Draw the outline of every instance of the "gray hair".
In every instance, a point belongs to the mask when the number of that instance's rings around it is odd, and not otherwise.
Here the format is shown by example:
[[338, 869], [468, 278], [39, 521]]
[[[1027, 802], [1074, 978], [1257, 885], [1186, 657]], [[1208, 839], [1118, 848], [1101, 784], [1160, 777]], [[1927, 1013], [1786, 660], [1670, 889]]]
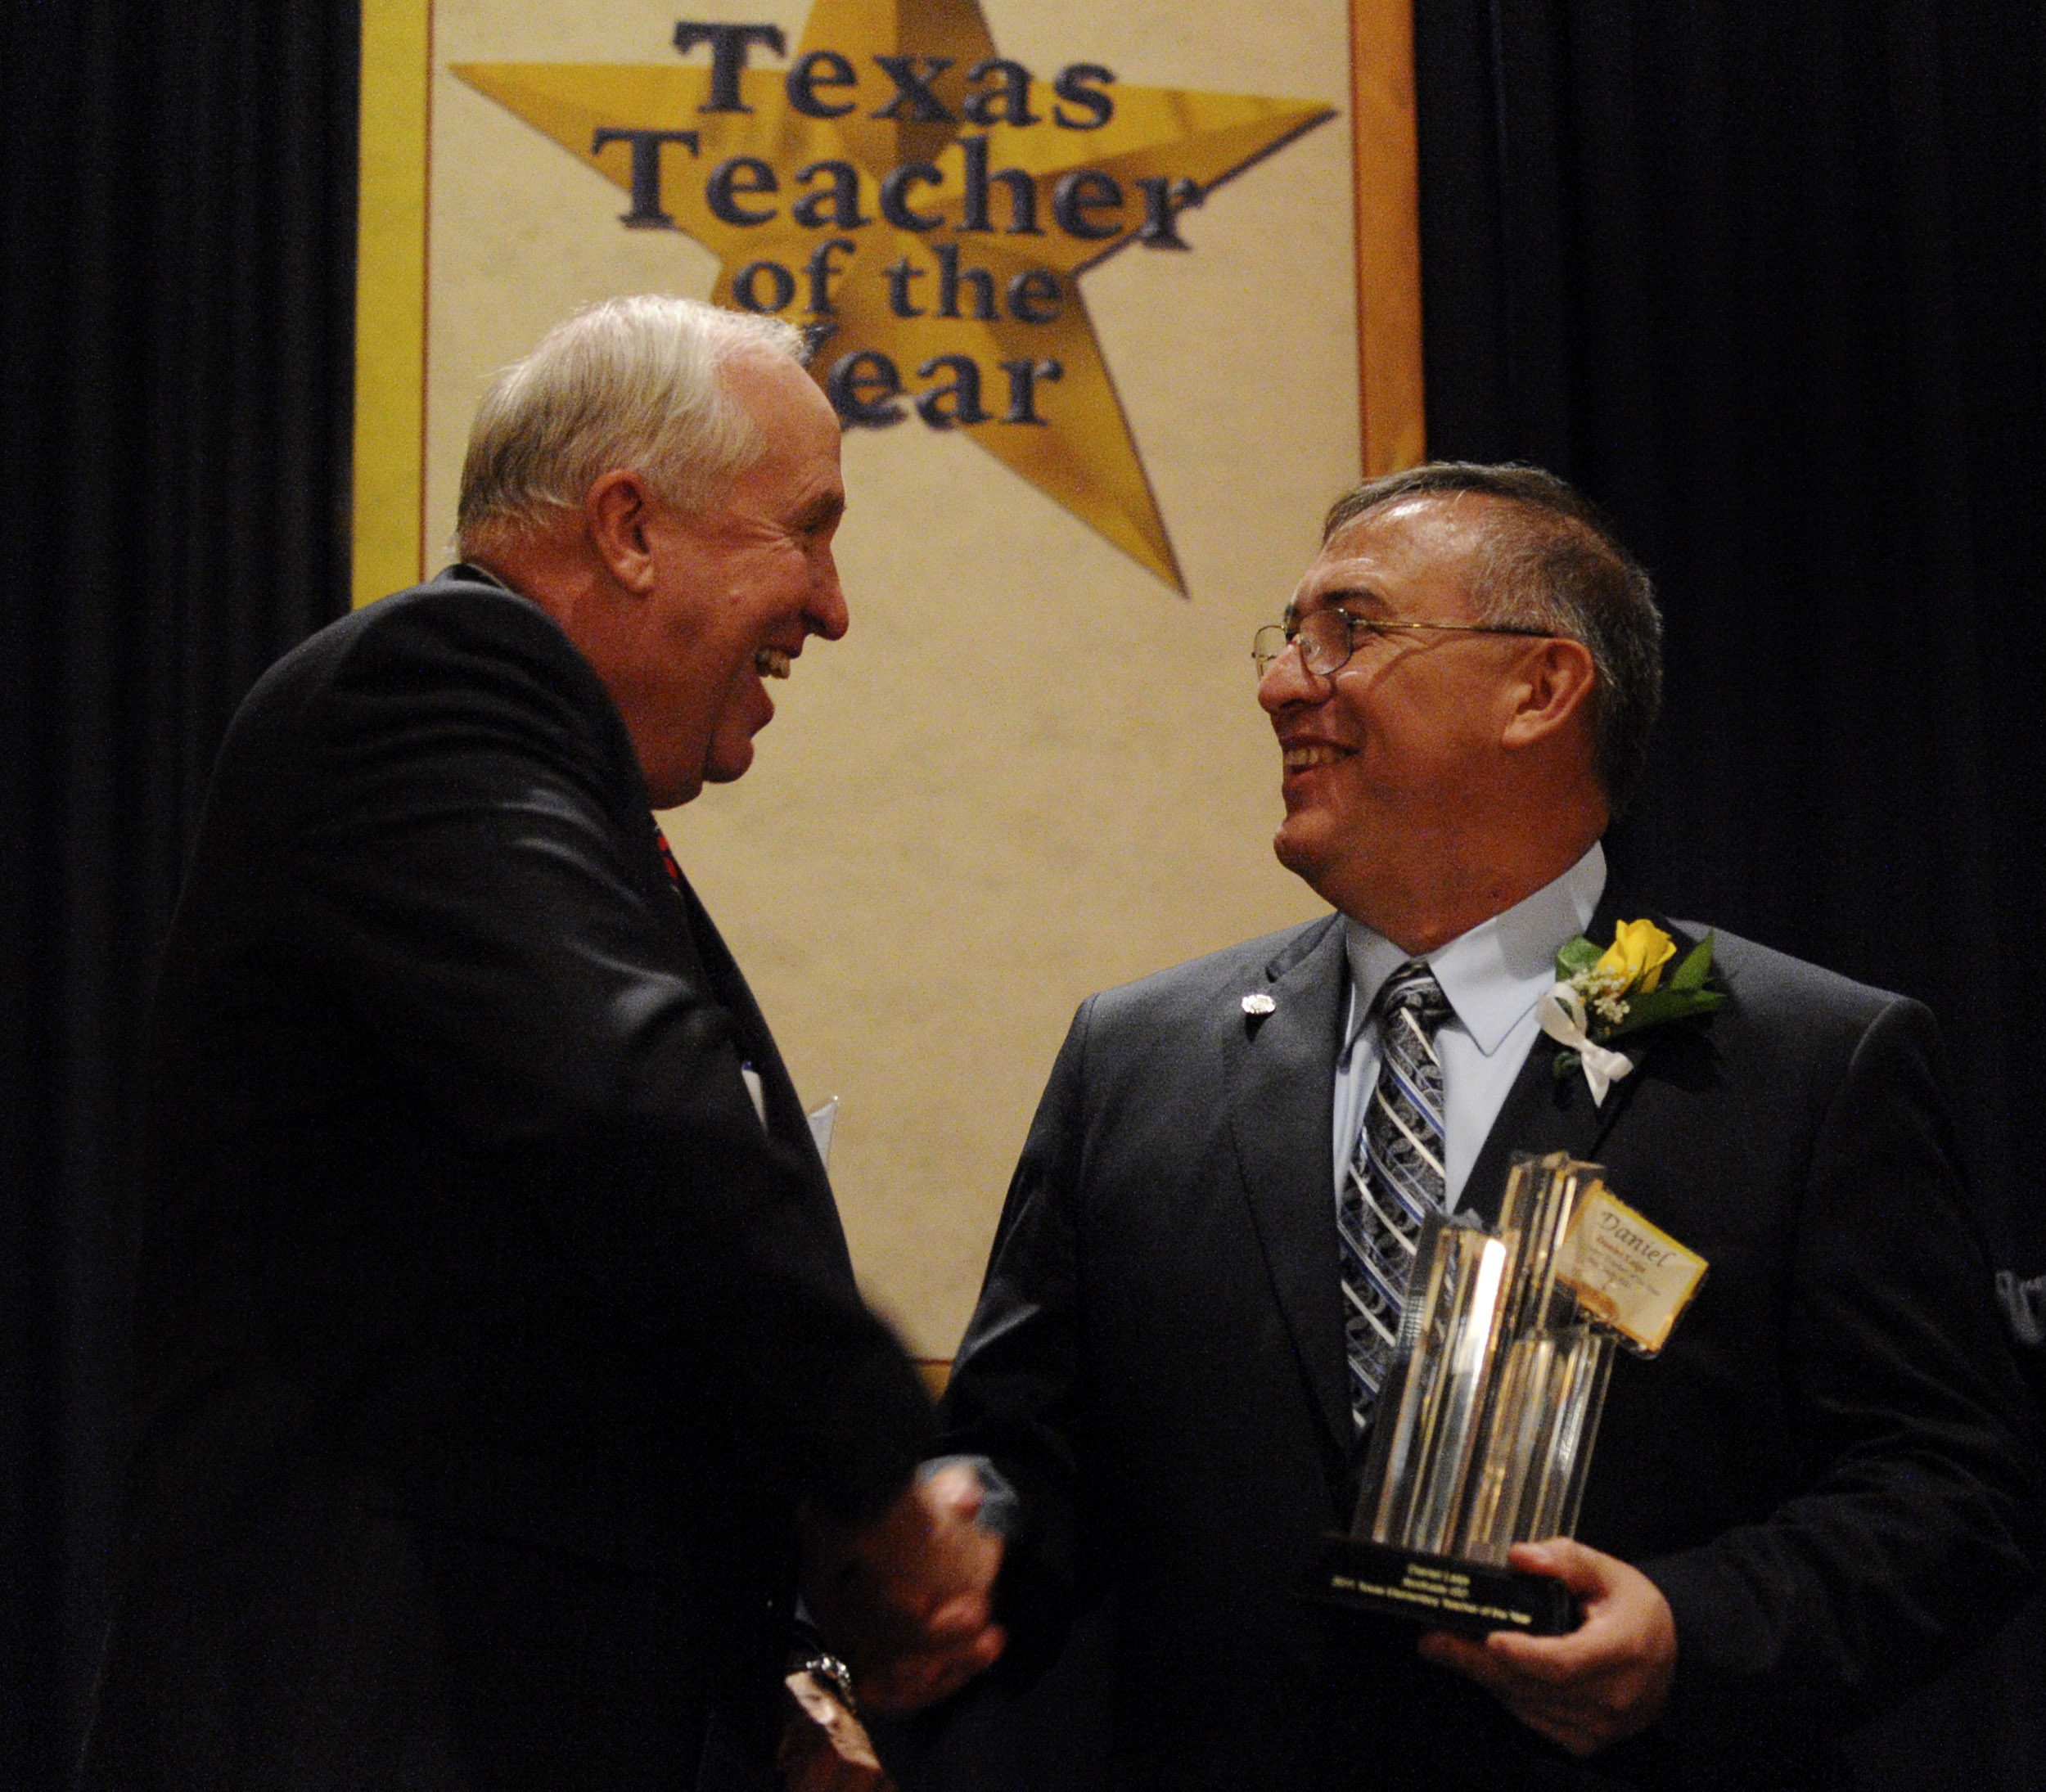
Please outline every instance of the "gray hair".
[[1647, 574], [1627, 552], [1603, 513], [1562, 480], [1536, 466], [1444, 462], [1430, 463], [1366, 482], [1337, 500], [1324, 520], [1323, 543], [1372, 510], [1408, 498], [1476, 496], [1498, 502], [1501, 513], [1488, 524], [1469, 574], [1471, 595], [1480, 620], [1541, 629], [1582, 643], [1591, 654], [1596, 673], [1593, 711], [1594, 768], [1612, 817], [1621, 816], [1638, 784], [1661, 696], [1661, 620]]
[[736, 358], [750, 353], [782, 357], [800, 366], [808, 359], [804, 334], [780, 319], [724, 310], [691, 299], [645, 294], [602, 300], [556, 326], [527, 356], [494, 376], [471, 425], [462, 479], [457, 524], [457, 549], [466, 556], [504, 532], [543, 526], [552, 512], [579, 507], [593, 484], [606, 471], [625, 467], [644, 474], [660, 501], [686, 516], [712, 506], [767, 448], [759, 426], [728, 392], [722, 370]]

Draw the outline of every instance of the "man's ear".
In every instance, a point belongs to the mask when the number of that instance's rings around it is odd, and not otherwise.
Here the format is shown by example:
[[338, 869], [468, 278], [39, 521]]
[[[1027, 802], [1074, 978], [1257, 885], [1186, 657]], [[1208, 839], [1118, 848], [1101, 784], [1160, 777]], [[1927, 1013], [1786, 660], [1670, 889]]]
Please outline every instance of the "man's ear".
[[1501, 743], [1510, 749], [1529, 747], [1570, 725], [1575, 718], [1589, 723], [1590, 701], [1596, 682], [1595, 665], [1590, 651], [1576, 640], [1555, 637], [1534, 642], [1516, 665], [1507, 687], [1511, 707]]
[[602, 475], [590, 487], [584, 503], [584, 519], [593, 547], [614, 580], [628, 591], [642, 596], [651, 588], [656, 572], [650, 528], [658, 507], [642, 475], [632, 469], [615, 469]]

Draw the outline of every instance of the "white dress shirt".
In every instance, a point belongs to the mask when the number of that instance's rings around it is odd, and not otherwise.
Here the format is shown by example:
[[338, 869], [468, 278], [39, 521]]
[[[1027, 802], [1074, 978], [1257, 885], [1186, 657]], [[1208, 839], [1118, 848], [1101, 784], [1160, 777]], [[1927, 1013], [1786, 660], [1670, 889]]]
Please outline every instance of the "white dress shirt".
[[[1453, 1011], [1435, 1037], [1444, 1076], [1446, 1191], [1451, 1212], [1462, 1206], [1463, 1186], [1539, 1031], [1534, 1005], [1555, 980], [1555, 952], [1589, 925], [1607, 879], [1603, 848], [1596, 842], [1571, 869], [1512, 907], [1424, 956]], [[1346, 948], [1350, 972], [1350, 1000], [1344, 1050], [1336, 1060], [1333, 1138], [1334, 1184], [1339, 1203], [1379, 1065], [1378, 1030], [1370, 1011], [1381, 986], [1408, 955], [1368, 927], [1345, 918]]]

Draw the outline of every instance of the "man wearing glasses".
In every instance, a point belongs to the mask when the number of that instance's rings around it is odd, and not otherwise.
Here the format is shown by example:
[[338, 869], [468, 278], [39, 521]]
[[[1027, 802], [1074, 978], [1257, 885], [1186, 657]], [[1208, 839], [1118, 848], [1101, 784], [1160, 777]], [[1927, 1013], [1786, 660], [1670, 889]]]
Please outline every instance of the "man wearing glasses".
[[[1684, 950], [1708, 930], [1661, 919], [1611, 888], [1601, 838], [1636, 786], [1660, 695], [1660, 624], [1647, 578], [1575, 492], [1538, 471], [1439, 464], [1372, 482], [1341, 500], [1282, 623], [1257, 632], [1258, 697], [1278, 736], [1285, 811], [1275, 849], [1337, 912], [1088, 1001], [1077, 1015], [1025, 1146], [945, 1406], [945, 1448], [989, 1459], [1020, 1500], [999, 1600], [1016, 1674], [1052, 1656], [1070, 1618], [1106, 1600], [1114, 1610], [1113, 1784], [1195, 1788], [1833, 1784], [1832, 1740], [1995, 1630], [2028, 1588], [2032, 1465], [1935, 1077], [1937, 1039], [1922, 1008], [1721, 934], [1715, 938], [1716, 1013], [1617, 1041], [1629, 1060], [1598, 1094], [1538, 1021], [1562, 944], [1652, 918]], [[1560, 1149], [1605, 1164], [1616, 1194], [1710, 1262], [1706, 1286], [1658, 1361], [1617, 1365], [1577, 1535], [1516, 1551], [1516, 1566], [1562, 1578], [1581, 1602], [1583, 1624], [1562, 1638], [1337, 1632], [1295, 1596], [1318, 1536], [1348, 1528], [1422, 1213], [1496, 1210], [1510, 1154]]]

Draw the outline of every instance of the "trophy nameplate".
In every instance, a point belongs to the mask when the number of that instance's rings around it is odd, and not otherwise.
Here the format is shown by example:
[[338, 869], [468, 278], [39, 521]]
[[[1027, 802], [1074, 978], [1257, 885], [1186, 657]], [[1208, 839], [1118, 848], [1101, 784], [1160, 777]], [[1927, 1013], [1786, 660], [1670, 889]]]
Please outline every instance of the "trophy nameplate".
[[1398, 1343], [1377, 1404], [1351, 1533], [1326, 1536], [1310, 1574], [1309, 1596], [1338, 1609], [1373, 1613], [1471, 1635], [1504, 1629], [1540, 1635], [1565, 1633], [1580, 1621], [1573, 1598], [1561, 1582], [1512, 1569], [1507, 1555], [1513, 1542], [1574, 1536], [1616, 1346], [1646, 1358], [1657, 1353], [1704, 1276], [1705, 1261], [1625, 1206], [1602, 1186], [1599, 1168], [1557, 1155], [1515, 1158], [1495, 1227], [1433, 1216], [1421, 1231]]
[[1551, 1578], [1386, 1546], [1348, 1535], [1325, 1535], [1314, 1574], [1314, 1593], [1321, 1601], [1340, 1608], [1409, 1619], [1428, 1628], [1477, 1637], [1503, 1628], [1537, 1635], [1559, 1635], [1574, 1629], [1580, 1619], [1575, 1600], [1564, 1583]]

